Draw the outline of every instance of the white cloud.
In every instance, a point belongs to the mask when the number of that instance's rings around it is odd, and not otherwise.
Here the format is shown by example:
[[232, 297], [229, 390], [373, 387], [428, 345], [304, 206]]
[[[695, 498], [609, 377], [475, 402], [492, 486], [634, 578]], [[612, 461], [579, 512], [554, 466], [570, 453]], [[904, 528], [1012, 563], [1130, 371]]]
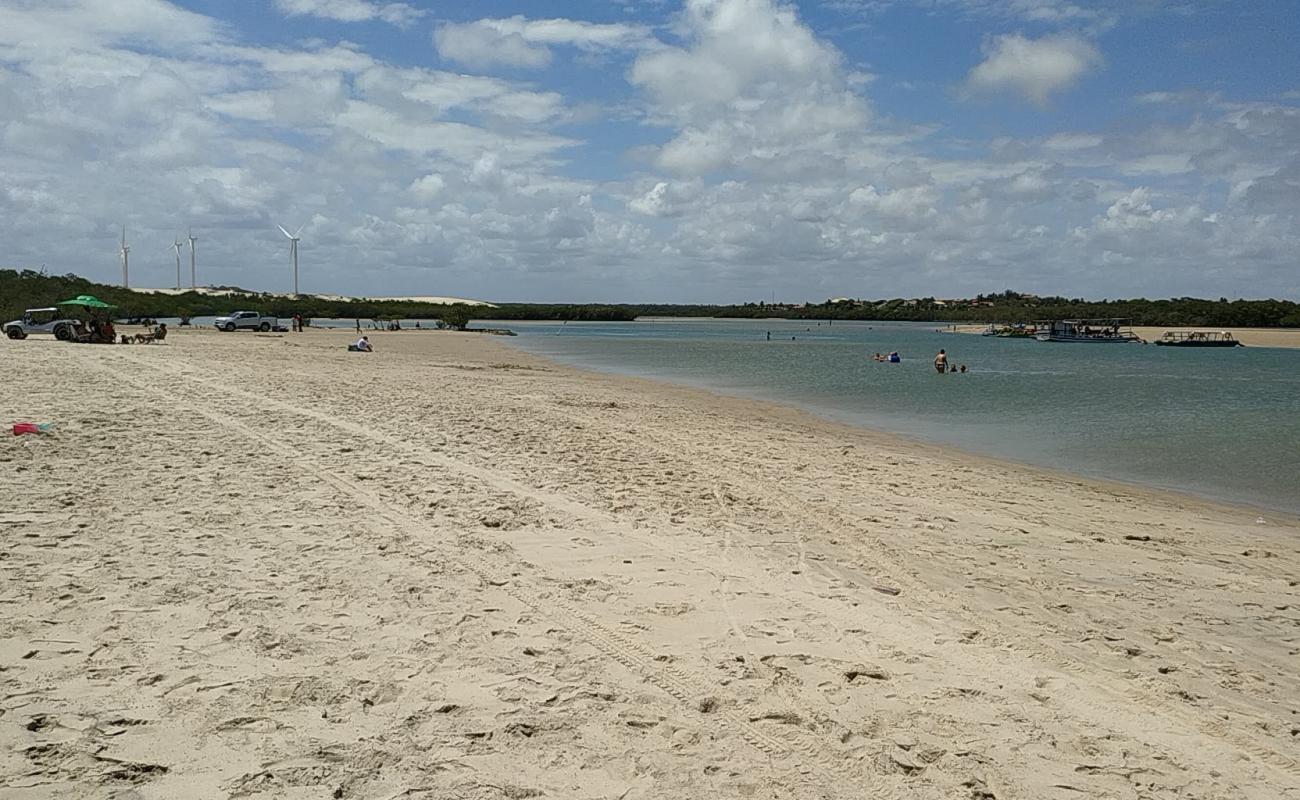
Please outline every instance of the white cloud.
[[639, 214], [654, 217], [678, 217], [687, 212], [693, 203], [701, 194], [704, 185], [700, 180], [670, 182], [660, 181], [643, 194], [635, 197], [628, 203], [629, 209]]
[[440, 175], [432, 173], [416, 179], [409, 187], [409, 191], [420, 200], [425, 201], [431, 200], [442, 194], [446, 184], [444, 180]]
[[1272, 173], [1247, 182], [1243, 189], [1239, 192], [1247, 208], [1255, 212], [1294, 218], [1300, 217], [1300, 158], [1295, 158], [1289, 164], [1280, 168]]
[[474, 68], [481, 68], [497, 65], [532, 68], [543, 68], [551, 62], [552, 55], [550, 49], [543, 45], [530, 42], [518, 33], [502, 33], [492, 26], [475, 23], [461, 25], [444, 25], [434, 32], [434, 42], [440, 55], [444, 58]]
[[1050, 95], [1071, 87], [1089, 71], [1100, 66], [1102, 62], [1101, 53], [1090, 43], [1075, 36], [1055, 36], [1034, 40], [1015, 33], [994, 38], [986, 43], [984, 48], [986, 59], [969, 73], [965, 86], [971, 92], [1013, 91], [1040, 105], [1046, 104]]
[[313, 16], [345, 22], [360, 22], [377, 20], [404, 27], [414, 22], [427, 13], [408, 4], [398, 2], [386, 3], [367, 0], [275, 0], [276, 7], [283, 13], [290, 16]]
[[564, 19], [530, 20], [520, 16], [501, 19], [483, 19], [461, 24], [449, 23], [438, 28], [434, 34], [434, 42], [441, 57], [469, 66], [481, 68], [496, 65], [532, 68], [540, 68], [550, 64], [553, 55], [551, 48], [557, 46], [571, 46], [586, 52], [645, 48], [656, 44], [646, 28], [641, 26], [618, 24], [600, 24]]
[[917, 186], [881, 192], [873, 184], [853, 190], [849, 196], [849, 202], [854, 205], [872, 211], [879, 215], [897, 220], [918, 221], [936, 216], [937, 212], [935, 206], [939, 199], [939, 193], [931, 186]]
[[633, 65], [629, 79], [648, 93], [656, 121], [676, 129], [676, 136], [659, 150], [657, 161], [662, 168], [684, 175], [697, 175], [728, 167], [741, 167], [761, 174], [800, 172], [811, 168], [834, 169], [835, 156], [844, 148], [842, 138], [862, 132], [869, 118], [867, 103], [848, 87], [840, 53], [817, 38], [790, 7], [777, 5], [771, 0], [689, 0], [680, 25], [689, 45], [643, 54]]
[[[228, 25], [162, 1], [0, 0], [0, 235], [6, 264], [33, 264], [114, 281], [120, 224], [129, 226], [138, 283], [164, 285], [175, 277], [167, 245], [191, 223], [200, 235], [199, 280], [276, 290], [290, 285], [282, 237], [273, 225], [307, 222], [301, 256], [303, 288], [364, 294], [449, 294], [501, 299], [666, 299], [688, 301], [888, 294], [973, 293], [994, 287], [1070, 293], [1122, 293], [1297, 294], [1294, 252], [1300, 252], [1300, 108], [1286, 100], [1237, 102], [1202, 93], [1195, 102], [1132, 103], [1122, 124], [1073, 129], [1046, 115], [1026, 137], [979, 138], [956, 116], [942, 125], [914, 123], [898, 105], [873, 114], [851, 64], [788, 5], [770, 0], [691, 0], [673, 22], [671, 45], [655, 43], [645, 29], [556, 20], [483, 27], [552, 53], [598, 54], [522, 81], [416, 66], [376, 45], [282, 39], [260, 46]], [[577, 68], [603, 70], [600, 101], [567, 80]], [[626, 72], [596, 61], [635, 55]], [[1182, 99], [1181, 86], [1155, 87]]]
[[1177, 221], [1181, 216], [1176, 210], [1156, 209], [1152, 204], [1152, 192], [1146, 187], [1138, 187], [1114, 202], [1106, 211], [1104, 216], [1098, 217], [1095, 223], [1099, 230], [1111, 232], [1122, 231], [1145, 230], [1164, 223]]

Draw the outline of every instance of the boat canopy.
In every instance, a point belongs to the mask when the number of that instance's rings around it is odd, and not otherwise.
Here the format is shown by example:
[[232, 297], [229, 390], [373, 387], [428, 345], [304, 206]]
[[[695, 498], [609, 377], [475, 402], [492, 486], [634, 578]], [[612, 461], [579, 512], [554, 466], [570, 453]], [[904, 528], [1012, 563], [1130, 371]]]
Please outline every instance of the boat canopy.
[[1235, 337], [1229, 332], [1225, 331], [1218, 332], [1208, 331], [1170, 331], [1164, 333], [1161, 338], [1162, 341], [1182, 342], [1186, 341], [1193, 342], [1204, 341], [1208, 342], [1225, 341], [1236, 341]]

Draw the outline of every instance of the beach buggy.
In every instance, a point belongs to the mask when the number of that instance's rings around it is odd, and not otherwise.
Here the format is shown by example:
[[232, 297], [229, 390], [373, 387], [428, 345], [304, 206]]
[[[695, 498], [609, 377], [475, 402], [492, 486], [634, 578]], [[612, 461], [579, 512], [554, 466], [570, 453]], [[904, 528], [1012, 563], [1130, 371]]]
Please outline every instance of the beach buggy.
[[70, 341], [76, 338], [77, 329], [80, 324], [79, 320], [63, 317], [60, 308], [47, 308], [27, 309], [21, 319], [4, 323], [4, 333], [9, 339], [22, 340], [33, 334], [47, 334], [63, 341]]

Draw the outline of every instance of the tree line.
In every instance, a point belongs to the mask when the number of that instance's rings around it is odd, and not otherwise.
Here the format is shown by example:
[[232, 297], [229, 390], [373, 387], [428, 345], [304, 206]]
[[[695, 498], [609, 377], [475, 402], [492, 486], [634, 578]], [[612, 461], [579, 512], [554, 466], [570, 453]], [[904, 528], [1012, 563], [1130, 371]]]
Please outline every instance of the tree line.
[[713, 315], [722, 317], [920, 321], [964, 323], [1031, 323], [1037, 320], [1081, 318], [1124, 318], [1139, 326], [1190, 327], [1300, 327], [1300, 305], [1293, 301], [1273, 299], [1250, 300], [1206, 299], [1188, 297], [1150, 300], [1141, 298], [1093, 301], [1079, 298], [1041, 297], [1009, 291], [994, 295], [982, 295], [970, 300], [902, 299], [871, 301], [857, 300], [804, 304], [800, 307], [757, 303], [726, 307]]
[[116, 286], [96, 283], [75, 275], [53, 276], [30, 270], [0, 270], [0, 316], [5, 321], [16, 318], [27, 308], [46, 307], [86, 293], [117, 307], [113, 312], [115, 319], [217, 316], [240, 310], [249, 310], [286, 319], [298, 314], [305, 318], [411, 319], [441, 320], [451, 327], [463, 328], [472, 316], [481, 316], [486, 309], [466, 304], [445, 305], [407, 301], [330, 300], [308, 295], [293, 297], [248, 292], [234, 287], [213, 287], [242, 293], [226, 296], [189, 292], [174, 294], [142, 293]]
[[1177, 327], [1300, 327], [1300, 303], [1281, 299], [1240, 300], [1191, 298], [1102, 300], [1037, 296], [1009, 291], [963, 300], [916, 299], [845, 300], [798, 304], [748, 303], [733, 305], [646, 304], [553, 304], [505, 303], [493, 308], [465, 304], [445, 305], [411, 301], [329, 300], [309, 295], [293, 297], [253, 293], [223, 296], [186, 292], [178, 294], [148, 294], [93, 282], [75, 275], [51, 276], [34, 270], [0, 270], [0, 321], [15, 319], [27, 308], [50, 306], [80, 294], [90, 294], [119, 307], [114, 313], [117, 318], [164, 317], [192, 317], [224, 314], [236, 310], [250, 310], [287, 319], [298, 313], [306, 318], [439, 319], [452, 327], [463, 328], [471, 318], [517, 321], [631, 321], [641, 317], [696, 317], [929, 321], [963, 323], [1013, 323], [1066, 318], [1127, 318], [1137, 325]]

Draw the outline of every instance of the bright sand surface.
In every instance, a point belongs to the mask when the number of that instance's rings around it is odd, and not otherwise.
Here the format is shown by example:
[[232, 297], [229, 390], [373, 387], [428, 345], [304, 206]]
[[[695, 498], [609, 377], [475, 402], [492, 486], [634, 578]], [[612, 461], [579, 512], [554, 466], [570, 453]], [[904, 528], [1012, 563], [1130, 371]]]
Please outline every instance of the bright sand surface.
[[1154, 342], [1166, 332], [1219, 331], [1226, 330], [1232, 333], [1234, 337], [1247, 346], [1268, 347], [1300, 348], [1300, 329], [1289, 328], [1285, 329], [1250, 328], [1182, 327], [1140, 327], [1133, 327], [1133, 332], [1145, 340]]
[[[1138, 326], [1132, 328], [1133, 332], [1143, 339], [1152, 342], [1158, 339], [1166, 332], [1218, 331], [1227, 330], [1246, 346], [1292, 348], [1300, 348], [1300, 328], [1237, 328], [1207, 327], [1158, 327]], [[960, 333], [977, 334], [987, 329], [987, 324], [975, 325], [958, 324], [955, 331]], [[942, 322], [935, 326], [944, 326]]]
[[7, 437], [0, 446], [0, 796], [7, 798], [1030, 798], [1300, 798], [1299, 524], [1293, 519], [967, 457], [819, 419], [799, 411], [638, 380], [588, 374], [523, 355], [491, 337], [446, 333], [372, 333], [376, 354], [344, 353], [349, 331], [264, 335], [178, 330], [162, 346], [74, 346], [41, 339], [4, 343], [0, 421], [55, 422], [56, 435]]

